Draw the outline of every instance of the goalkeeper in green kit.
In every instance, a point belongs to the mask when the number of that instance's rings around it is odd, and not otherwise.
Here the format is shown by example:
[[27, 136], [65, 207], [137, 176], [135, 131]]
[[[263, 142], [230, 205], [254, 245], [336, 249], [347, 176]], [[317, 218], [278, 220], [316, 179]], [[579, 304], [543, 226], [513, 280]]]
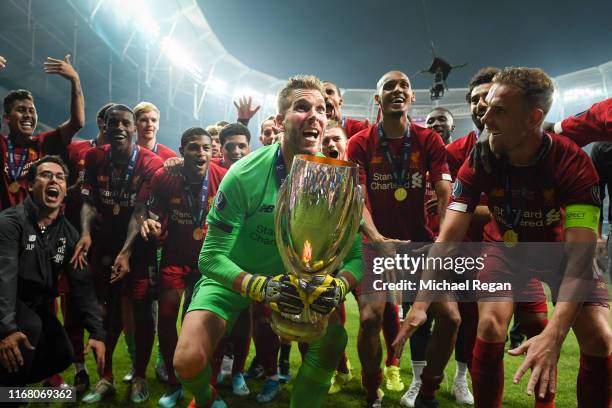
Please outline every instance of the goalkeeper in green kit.
[[[291, 77], [279, 94], [277, 122], [284, 130], [280, 143], [261, 148], [235, 164], [226, 175], [219, 188], [214, 205], [207, 218], [208, 230], [199, 260], [199, 268], [203, 276], [195, 286], [191, 303], [183, 323], [174, 358], [174, 367], [182, 384], [195, 395], [190, 407], [225, 406], [223, 402], [216, 399], [216, 392], [211, 385], [211, 363], [214, 350], [226, 331], [230, 330], [237, 316], [253, 300], [266, 303], [274, 310], [291, 314], [299, 314], [304, 307], [297, 287], [287, 276], [276, 245], [274, 233], [275, 211], [279, 188], [291, 167], [295, 154], [318, 154], [327, 120], [323, 86], [317, 78], [312, 76]], [[337, 275], [332, 279], [324, 280], [316, 292], [321, 294], [308, 306], [319, 313], [330, 314], [327, 332], [321, 339], [311, 343], [294, 383], [291, 399], [291, 407], [318, 407], [327, 393], [331, 380], [347, 341], [347, 334], [333, 310], [359, 282], [362, 274], [361, 240], [357, 233], [352, 247]]]

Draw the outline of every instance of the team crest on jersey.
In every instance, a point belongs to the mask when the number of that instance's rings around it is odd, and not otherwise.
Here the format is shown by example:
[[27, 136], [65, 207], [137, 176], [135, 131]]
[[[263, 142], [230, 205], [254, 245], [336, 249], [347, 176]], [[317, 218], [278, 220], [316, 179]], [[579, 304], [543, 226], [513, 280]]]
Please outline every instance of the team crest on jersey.
[[218, 191], [218, 192], [215, 198], [215, 209], [219, 211], [221, 211], [225, 208], [226, 204], [226, 199], [222, 191]]
[[550, 209], [546, 214], [546, 226], [556, 223], [560, 222], [561, 218], [561, 213], [560, 211], [555, 209]]
[[411, 163], [411, 167], [414, 168], [419, 168], [420, 156], [420, 152], [418, 151], [411, 153], [411, 159], [410, 157]]
[[601, 204], [601, 200], [600, 189], [598, 185], [595, 185], [591, 187], [591, 195], [595, 203], [600, 204]]

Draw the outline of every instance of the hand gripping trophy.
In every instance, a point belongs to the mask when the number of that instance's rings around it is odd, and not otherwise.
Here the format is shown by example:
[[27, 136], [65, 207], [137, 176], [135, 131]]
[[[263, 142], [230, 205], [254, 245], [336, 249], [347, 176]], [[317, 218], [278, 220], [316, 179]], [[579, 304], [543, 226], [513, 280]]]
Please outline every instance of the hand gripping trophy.
[[307, 155], [299, 155], [294, 158], [291, 171], [279, 192], [275, 222], [276, 241], [284, 266], [290, 277], [300, 289], [298, 290], [305, 307], [301, 313], [296, 315], [274, 311], [271, 320], [273, 330], [282, 338], [303, 342], [312, 342], [323, 336], [327, 326], [327, 316], [316, 312], [310, 306], [317, 293], [309, 293], [309, 283], [314, 279], [320, 280], [329, 279], [337, 271], [352, 245], [360, 223], [364, 199], [358, 180], [358, 165], [349, 162], [323, 157]]

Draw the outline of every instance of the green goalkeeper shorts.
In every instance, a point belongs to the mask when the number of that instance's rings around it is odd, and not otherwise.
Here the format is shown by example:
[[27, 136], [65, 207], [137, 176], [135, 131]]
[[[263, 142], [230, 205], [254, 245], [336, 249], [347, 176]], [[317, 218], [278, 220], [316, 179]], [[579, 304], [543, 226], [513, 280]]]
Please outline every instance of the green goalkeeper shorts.
[[188, 311], [197, 310], [207, 310], [217, 315], [228, 322], [228, 326], [226, 330], [230, 330], [241, 311], [250, 305], [251, 300], [242, 296], [236, 292], [227, 288], [216, 281], [206, 276], [202, 276], [199, 281], [195, 284], [191, 301]]

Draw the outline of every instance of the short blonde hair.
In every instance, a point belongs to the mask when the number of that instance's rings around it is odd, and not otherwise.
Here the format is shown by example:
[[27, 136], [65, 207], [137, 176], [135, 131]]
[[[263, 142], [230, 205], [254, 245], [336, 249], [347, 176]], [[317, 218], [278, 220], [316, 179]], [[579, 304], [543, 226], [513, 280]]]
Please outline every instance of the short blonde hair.
[[265, 123], [266, 122], [270, 121], [275, 122], [275, 116], [273, 115], [271, 115], [261, 122], [260, 127], [260, 133], [263, 133], [263, 127]]
[[160, 116], [160, 111], [154, 104], [150, 102], [143, 101], [139, 103], [133, 108], [136, 120], [138, 120], [139, 116], [143, 113], [149, 111], [155, 111], [159, 114], [157, 115]]
[[224, 127], [220, 126], [214, 125], [210, 125], [204, 129], [212, 136], [217, 136], [219, 135], [221, 130]]
[[307, 89], [318, 90], [324, 98], [325, 96], [325, 91], [322, 83], [316, 76], [310, 75], [295, 75], [297, 76], [290, 77], [285, 85], [278, 94], [277, 102], [278, 112], [284, 115], [290, 106], [290, 96], [294, 90], [303, 89]]
[[550, 77], [544, 71], [539, 68], [516, 67], [509, 67], [500, 71], [492, 78], [492, 83], [513, 86], [521, 90], [530, 107], [537, 107], [542, 109], [545, 116], [548, 112], [553, 102], [554, 85]]

